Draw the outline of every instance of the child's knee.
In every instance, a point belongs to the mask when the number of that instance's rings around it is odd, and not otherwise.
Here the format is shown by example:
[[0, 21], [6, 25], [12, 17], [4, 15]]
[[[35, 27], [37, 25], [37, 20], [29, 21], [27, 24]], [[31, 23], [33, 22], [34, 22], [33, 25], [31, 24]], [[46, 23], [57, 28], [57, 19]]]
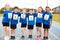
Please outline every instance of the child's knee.
[[4, 29], [5, 32], [9, 32], [9, 30], [8, 29]]
[[46, 27], [44, 30], [45, 31], [47, 31]]

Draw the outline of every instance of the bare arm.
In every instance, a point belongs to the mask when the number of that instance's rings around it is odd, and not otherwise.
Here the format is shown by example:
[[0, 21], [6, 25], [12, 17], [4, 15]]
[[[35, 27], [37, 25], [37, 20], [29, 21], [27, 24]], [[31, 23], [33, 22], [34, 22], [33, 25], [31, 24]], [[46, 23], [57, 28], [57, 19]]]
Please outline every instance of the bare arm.
[[52, 24], [52, 18], [50, 21], [50, 27]]

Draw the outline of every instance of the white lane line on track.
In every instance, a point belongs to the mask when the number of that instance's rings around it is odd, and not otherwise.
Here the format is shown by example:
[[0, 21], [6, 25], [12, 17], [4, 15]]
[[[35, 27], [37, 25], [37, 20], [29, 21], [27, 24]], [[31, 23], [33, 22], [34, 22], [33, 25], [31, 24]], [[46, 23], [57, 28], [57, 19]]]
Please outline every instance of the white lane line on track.
[[49, 31], [56, 39], [60, 40], [60, 38], [55, 35], [55, 34], [50, 31]]
[[2, 35], [0, 35], [0, 38], [4, 36]]

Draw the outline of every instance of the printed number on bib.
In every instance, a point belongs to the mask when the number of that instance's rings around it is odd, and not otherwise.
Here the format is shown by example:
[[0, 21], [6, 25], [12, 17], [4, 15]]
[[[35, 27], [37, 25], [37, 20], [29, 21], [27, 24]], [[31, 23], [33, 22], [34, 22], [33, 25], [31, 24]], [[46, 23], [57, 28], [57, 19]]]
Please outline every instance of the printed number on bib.
[[33, 21], [33, 16], [29, 16], [29, 20], [32, 21]]
[[49, 19], [49, 15], [46, 15], [45, 13], [44, 20], [48, 20]]
[[12, 17], [12, 13], [8, 13], [8, 18], [11, 19]]
[[21, 14], [21, 18], [25, 19], [26, 14], [25, 16], [25, 14]]
[[40, 13], [38, 13], [38, 18], [42, 18], [42, 14]]
[[18, 15], [14, 14], [13, 16], [13, 20], [18, 20]]

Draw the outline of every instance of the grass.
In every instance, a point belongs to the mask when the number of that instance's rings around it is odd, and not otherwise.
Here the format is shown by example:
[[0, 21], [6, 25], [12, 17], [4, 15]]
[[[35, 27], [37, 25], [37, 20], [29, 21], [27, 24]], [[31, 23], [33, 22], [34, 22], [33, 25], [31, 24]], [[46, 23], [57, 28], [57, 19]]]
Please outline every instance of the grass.
[[60, 14], [53, 14], [53, 21], [59, 22], [60, 24]]
[[[60, 14], [53, 14], [53, 21], [59, 22], [60, 24]], [[4, 14], [0, 14], [0, 17], [4, 16], [2, 15]]]
[[2, 15], [4, 14], [0, 14], [0, 17], [4, 16]]

